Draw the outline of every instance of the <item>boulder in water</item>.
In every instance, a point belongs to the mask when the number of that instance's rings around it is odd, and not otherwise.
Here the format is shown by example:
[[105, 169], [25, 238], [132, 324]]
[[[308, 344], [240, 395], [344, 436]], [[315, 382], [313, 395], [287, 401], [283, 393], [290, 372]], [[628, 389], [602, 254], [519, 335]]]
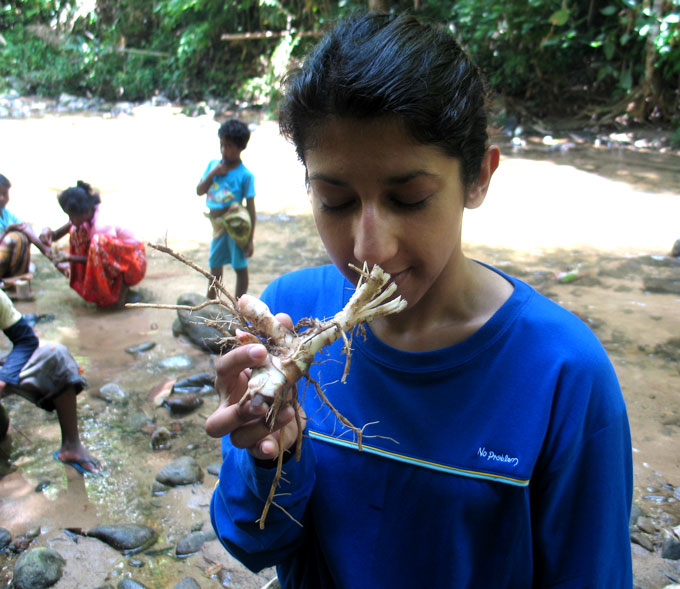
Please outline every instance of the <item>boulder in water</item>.
[[49, 587], [58, 582], [62, 574], [62, 570], [66, 563], [63, 557], [53, 549], [45, 547], [38, 547], [29, 550], [21, 554], [15, 564], [13, 574], [13, 586], [17, 589], [41, 589]]
[[158, 535], [154, 529], [148, 526], [139, 524], [115, 524], [111, 525], [103, 525], [97, 526], [87, 532], [87, 536], [96, 538], [102, 541], [116, 549], [125, 553], [130, 554], [144, 550], [157, 541]]

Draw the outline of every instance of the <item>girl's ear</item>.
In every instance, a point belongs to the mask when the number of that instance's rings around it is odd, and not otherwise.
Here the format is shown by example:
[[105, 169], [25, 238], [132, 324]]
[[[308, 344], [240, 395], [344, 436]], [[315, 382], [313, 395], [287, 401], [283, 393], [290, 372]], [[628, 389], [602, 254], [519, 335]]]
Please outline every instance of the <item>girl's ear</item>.
[[487, 149], [482, 161], [480, 174], [478, 180], [471, 188], [466, 196], [465, 203], [465, 208], [472, 209], [479, 207], [483, 203], [489, 187], [491, 179], [499, 164], [500, 156], [500, 151], [497, 145], [490, 145]]

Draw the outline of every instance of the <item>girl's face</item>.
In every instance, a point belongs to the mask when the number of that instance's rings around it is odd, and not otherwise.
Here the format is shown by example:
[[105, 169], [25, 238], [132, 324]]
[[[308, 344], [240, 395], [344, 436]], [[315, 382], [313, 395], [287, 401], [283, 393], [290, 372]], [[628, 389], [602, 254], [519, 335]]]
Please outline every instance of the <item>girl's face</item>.
[[74, 226], [79, 226], [89, 221], [93, 218], [94, 214], [94, 209], [87, 212], [78, 214], [73, 214], [69, 215], [69, 219]]
[[353, 284], [358, 276], [348, 265], [378, 264], [391, 275], [412, 311], [424, 299], [440, 308], [455, 287], [460, 285], [460, 269], [464, 260], [461, 248], [462, 209], [478, 206], [484, 198], [490, 176], [466, 191], [462, 184], [459, 161], [444, 154], [435, 147], [416, 143], [397, 119], [362, 121], [351, 119], [334, 119], [324, 124], [313, 137], [313, 142], [305, 155], [313, 212], [319, 233], [333, 262]]
[[0, 186], [0, 210], [4, 209], [8, 203], [9, 201], [9, 187], [4, 186]]

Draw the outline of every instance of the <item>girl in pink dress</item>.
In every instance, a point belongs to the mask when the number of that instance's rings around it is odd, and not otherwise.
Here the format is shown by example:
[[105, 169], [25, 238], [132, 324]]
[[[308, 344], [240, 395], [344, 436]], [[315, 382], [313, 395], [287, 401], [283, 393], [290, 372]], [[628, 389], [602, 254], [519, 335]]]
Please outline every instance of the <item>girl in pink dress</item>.
[[57, 230], [45, 228], [39, 237], [45, 244], [50, 245], [68, 233], [70, 237], [69, 255], [57, 262], [57, 269], [70, 278], [70, 285], [83, 299], [103, 307], [120, 307], [124, 305], [129, 288], [142, 280], [146, 271], [146, 255], [144, 243], [135, 238], [130, 231], [105, 222], [99, 214], [100, 197], [87, 182], [79, 181], [76, 186], [67, 189], [58, 196], [59, 204], [69, 217], [69, 222]]

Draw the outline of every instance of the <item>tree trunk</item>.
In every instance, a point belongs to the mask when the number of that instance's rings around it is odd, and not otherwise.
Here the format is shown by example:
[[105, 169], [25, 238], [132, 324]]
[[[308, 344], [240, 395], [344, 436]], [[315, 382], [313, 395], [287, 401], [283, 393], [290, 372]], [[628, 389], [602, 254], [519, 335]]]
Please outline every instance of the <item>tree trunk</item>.
[[368, 5], [369, 11], [374, 12], [381, 12], [385, 13], [389, 12], [389, 0], [368, 0]]
[[646, 47], [644, 77], [639, 87], [640, 91], [640, 98], [631, 111], [634, 120], [640, 121], [645, 120], [657, 106], [661, 107], [660, 100], [658, 82], [655, 69], [656, 47], [655, 43], [660, 31], [659, 22], [663, 8], [661, 0], [650, 0], [648, 5], [654, 18], [654, 23], [651, 25], [646, 38]]

